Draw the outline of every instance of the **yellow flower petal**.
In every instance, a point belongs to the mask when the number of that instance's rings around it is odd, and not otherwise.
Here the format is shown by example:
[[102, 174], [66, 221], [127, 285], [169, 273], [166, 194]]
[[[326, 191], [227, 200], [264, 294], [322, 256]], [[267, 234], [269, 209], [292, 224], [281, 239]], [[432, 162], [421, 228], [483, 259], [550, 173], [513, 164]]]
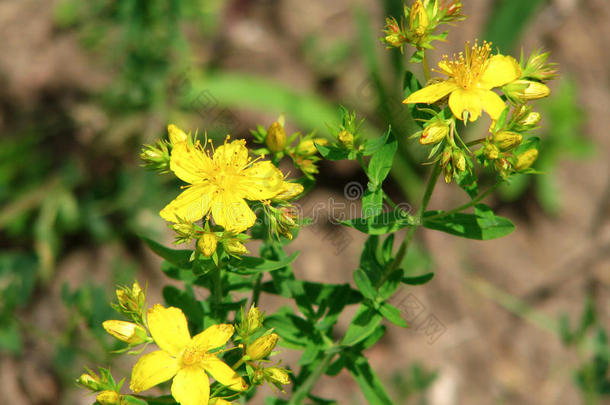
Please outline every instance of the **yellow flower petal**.
[[174, 399], [182, 405], [207, 405], [209, 401], [210, 389], [209, 378], [203, 370], [199, 367], [183, 367], [177, 374], [173, 381], [171, 388], [171, 392]]
[[469, 120], [474, 122], [481, 114], [482, 107], [481, 103], [480, 92], [476, 90], [469, 90], [459, 89], [452, 92], [449, 98], [449, 106], [454, 115], [459, 119], [463, 120], [464, 116], [464, 112], [468, 112]]
[[147, 313], [147, 321], [149, 330], [156, 344], [162, 349], [174, 356], [178, 356], [191, 340], [186, 318], [184, 314], [180, 309], [173, 307], [165, 308], [157, 303], [156, 305], [149, 309]]
[[209, 327], [202, 332], [193, 337], [192, 341], [190, 342], [189, 347], [197, 351], [205, 352], [225, 345], [234, 333], [234, 327], [229, 324], [217, 324]]
[[138, 393], [170, 379], [178, 372], [179, 368], [178, 361], [165, 351], [161, 350], [149, 353], [141, 357], [134, 366], [131, 375], [130, 388], [133, 392]]
[[251, 200], [262, 200], [272, 198], [281, 191], [283, 184], [283, 176], [280, 170], [269, 161], [263, 161], [252, 164], [252, 166], [242, 172], [244, 177], [240, 184], [240, 188], [243, 190], [245, 198]]
[[176, 144], [187, 141], [188, 137], [186, 133], [181, 129], [177, 126], [173, 124], [169, 124], [171, 125], [168, 125], [168, 132], [171, 144], [175, 145]]
[[493, 121], [496, 121], [506, 106], [505, 102], [501, 98], [499, 95], [490, 90], [480, 90], [480, 96], [483, 110], [485, 110], [490, 116]]
[[248, 150], [245, 146], [245, 140], [236, 140], [234, 141], [225, 143], [225, 144], [217, 148], [214, 153], [213, 158], [214, 163], [219, 166], [225, 168], [231, 167], [236, 169], [240, 169], [247, 165], [248, 161]]
[[521, 74], [521, 69], [516, 59], [510, 56], [500, 55], [493, 55], [488, 61], [479, 79], [479, 87], [483, 89], [489, 89], [501, 86], [518, 78]]
[[235, 190], [225, 190], [218, 194], [214, 200], [212, 208], [212, 215], [216, 223], [224, 227], [228, 231], [233, 231], [237, 233], [241, 232], [255, 224], [256, 216], [249, 207], [245, 200], [239, 194], [235, 195]]
[[175, 173], [177, 177], [186, 182], [191, 184], [199, 182], [209, 177], [214, 171], [212, 160], [198, 147], [191, 145], [187, 142], [174, 143], [170, 158], [170, 169]]
[[179, 222], [178, 218], [190, 222], [195, 222], [202, 218], [210, 211], [214, 192], [218, 188], [214, 185], [208, 182], [194, 185], [188, 188], [169, 204], [161, 210], [160, 215], [164, 220], [175, 222]]
[[456, 83], [450, 80], [449, 80], [434, 84], [429, 85], [413, 93], [402, 102], [406, 104], [413, 103], [424, 103], [431, 104], [437, 101], [453, 91], [459, 89]]
[[303, 192], [305, 188], [301, 184], [297, 183], [288, 182], [284, 181], [281, 190], [278, 194], [274, 196], [275, 199], [282, 200], [289, 200], [294, 198]]
[[244, 379], [237, 374], [233, 369], [215, 356], [207, 356], [202, 362], [202, 367], [220, 383], [236, 391], [242, 391], [247, 390], [248, 386]]

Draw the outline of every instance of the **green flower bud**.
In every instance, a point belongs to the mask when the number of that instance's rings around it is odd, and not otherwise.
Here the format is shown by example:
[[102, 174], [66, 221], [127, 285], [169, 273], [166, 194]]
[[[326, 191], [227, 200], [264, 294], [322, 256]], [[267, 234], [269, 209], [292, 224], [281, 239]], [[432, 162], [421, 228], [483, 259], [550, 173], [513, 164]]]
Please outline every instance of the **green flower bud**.
[[534, 163], [537, 158], [539, 153], [537, 149], [530, 149], [517, 156], [517, 160], [515, 166], [515, 170], [520, 171], [527, 169]]
[[277, 343], [279, 336], [274, 333], [261, 337], [257, 339], [251, 344], [247, 346], [246, 353], [252, 360], [260, 360], [268, 356], [275, 347]]
[[286, 143], [286, 132], [284, 128], [280, 123], [276, 121], [268, 128], [267, 132], [267, 136], [265, 140], [266, 144], [270, 151], [276, 153], [284, 150]]
[[517, 146], [521, 143], [522, 139], [522, 135], [514, 132], [508, 131], [501, 131], [493, 135], [493, 142], [502, 150], [509, 150]]

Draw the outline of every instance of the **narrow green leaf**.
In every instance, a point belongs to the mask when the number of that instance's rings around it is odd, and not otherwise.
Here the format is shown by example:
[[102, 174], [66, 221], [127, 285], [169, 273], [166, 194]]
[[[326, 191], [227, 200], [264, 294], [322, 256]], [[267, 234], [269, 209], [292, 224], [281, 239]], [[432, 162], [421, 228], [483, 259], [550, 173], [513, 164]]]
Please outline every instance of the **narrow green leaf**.
[[361, 304], [354, 318], [350, 324], [342, 341], [341, 344], [349, 346], [357, 343], [367, 338], [372, 333], [373, 333], [383, 318], [375, 309], [362, 305]]
[[370, 181], [376, 188], [381, 186], [381, 185], [391, 170], [398, 144], [396, 139], [391, 130], [389, 128], [388, 130], [385, 143], [372, 157], [366, 171]]
[[366, 218], [379, 215], [383, 209], [383, 191], [381, 188], [374, 190], [367, 189], [364, 193], [362, 199], [362, 217]]
[[365, 297], [371, 300], [375, 300], [377, 297], [377, 291], [366, 274], [362, 269], [357, 269], [354, 273], [353, 277], [356, 284], [359, 290], [363, 295]]
[[408, 326], [405, 320], [402, 318], [400, 310], [394, 306], [386, 302], [384, 302], [379, 308], [380, 313], [388, 320], [396, 325], [400, 327], [406, 327]]
[[425, 218], [444, 213], [441, 211], [428, 211], [424, 214], [423, 221], [423, 226], [427, 228], [444, 232], [466, 238], [480, 240], [488, 240], [497, 238], [508, 235], [514, 231], [515, 226], [509, 219], [493, 214], [490, 208], [482, 204], [475, 206], [475, 214], [460, 213], [456, 213], [429, 220]]
[[419, 276], [407, 276], [403, 277], [401, 281], [406, 284], [411, 285], [420, 285], [424, 284], [428, 282], [434, 277], [434, 272], [430, 272]]
[[357, 355], [350, 355], [349, 360], [345, 362], [345, 366], [351, 374], [360, 387], [369, 405], [391, 405], [393, 402], [386, 392], [379, 378], [373, 370], [365, 357], [361, 354]]
[[345, 160], [349, 158], [349, 150], [333, 146], [321, 145], [316, 143], [315, 145], [317, 149], [321, 156], [328, 160], [335, 161], [341, 160]]
[[164, 246], [152, 240], [145, 237], [140, 237], [149, 247], [151, 250], [164, 259], [181, 269], [188, 269], [192, 268], [192, 263], [190, 259], [192, 252], [191, 250], [183, 250], [171, 249]]
[[415, 225], [415, 218], [410, 215], [405, 211], [400, 209], [395, 211], [383, 213], [372, 217], [364, 218], [357, 218], [340, 222], [343, 223], [342, 224], [356, 229], [364, 233], [371, 235], [381, 235], [395, 232], [406, 227]]
[[277, 261], [273, 260], [267, 260], [262, 258], [251, 256], [244, 256], [239, 259], [234, 259], [230, 265], [234, 269], [241, 274], [254, 274], [262, 272], [278, 270], [287, 266], [295, 260], [299, 253], [300, 252], [296, 252], [291, 255]]

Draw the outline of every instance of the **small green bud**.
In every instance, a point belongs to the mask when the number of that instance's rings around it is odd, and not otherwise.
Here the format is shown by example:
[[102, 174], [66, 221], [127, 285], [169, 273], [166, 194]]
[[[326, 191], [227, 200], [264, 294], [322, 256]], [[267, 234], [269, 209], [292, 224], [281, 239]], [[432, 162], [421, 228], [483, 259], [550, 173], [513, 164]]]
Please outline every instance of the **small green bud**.
[[509, 150], [517, 146], [521, 143], [522, 139], [522, 135], [511, 131], [501, 131], [493, 135], [493, 142], [502, 150]]
[[286, 138], [287, 140], [286, 132], [284, 128], [280, 123], [276, 121], [269, 127], [267, 131], [267, 135], [265, 140], [266, 144], [270, 151], [275, 153], [283, 151], [286, 145]]
[[215, 234], [210, 232], [205, 232], [199, 239], [197, 243], [197, 247], [200, 252], [206, 257], [211, 257], [216, 250], [217, 246], [217, 239]]
[[261, 337], [257, 339], [251, 344], [247, 346], [246, 353], [252, 360], [260, 360], [268, 356], [275, 347], [277, 343], [279, 336], [274, 333]]
[[539, 153], [537, 149], [530, 149], [517, 156], [517, 160], [515, 166], [515, 170], [520, 171], [527, 169], [535, 162], [537, 158]]

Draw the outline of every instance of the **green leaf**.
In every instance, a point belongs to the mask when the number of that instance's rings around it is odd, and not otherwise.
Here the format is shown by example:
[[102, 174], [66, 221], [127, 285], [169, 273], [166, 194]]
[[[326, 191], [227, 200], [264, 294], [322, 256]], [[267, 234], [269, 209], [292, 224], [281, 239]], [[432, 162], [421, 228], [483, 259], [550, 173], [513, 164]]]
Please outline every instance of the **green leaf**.
[[388, 320], [396, 325], [400, 327], [406, 327], [408, 326], [405, 320], [402, 318], [400, 310], [394, 306], [386, 302], [384, 302], [379, 308], [379, 312]]
[[320, 145], [315, 142], [315, 147], [316, 147], [321, 156], [328, 160], [335, 161], [341, 160], [345, 160], [349, 158], [349, 150], [343, 148], [337, 147], [330, 145]]
[[378, 215], [382, 212], [383, 208], [383, 190], [380, 188], [375, 190], [367, 189], [364, 193], [362, 199], [362, 216], [365, 218]]
[[379, 188], [389, 173], [392, 167], [394, 156], [396, 152], [398, 144], [396, 139], [391, 130], [387, 130], [385, 144], [373, 155], [366, 170], [368, 178], [373, 185], [375, 189]]
[[383, 318], [375, 309], [362, 305], [361, 304], [354, 318], [350, 324], [342, 341], [341, 344], [349, 346], [353, 345], [367, 338], [372, 333], [373, 333]]
[[269, 328], [274, 328], [276, 333], [284, 340], [283, 344], [287, 344], [297, 348], [304, 348], [308, 346], [314, 338], [316, 332], [312, 325], [304, 319], [293, 314], [291, 309], [288, 307], [283, 307], [274, 314], [265, 318], [264, 325]]
[[400, 209], [390, 212], [382, 213], [373, 217], [363, 218], [357, 218], [340, 222], [343, 223], [342, 224], [356, 229], [364, 233], [371, 235], [381, 235], [395, 232], [406, 227], [415, 225], [415, 218], [408, 214], [406, 211]]
[[427, 228], [444, 232], [466, 238], [480, 240], [488, 240], [497, 238], [508, 235], [514, 231], [515, 225], [508, 219], [494, 214], [488, 206], [481, 204], [475, 206], [475, 214], [455, 213], [431, 219], [426, 219], [443, 213], [443, 211], [428, 211], [424, 214], [423, 221], [423, 226]]
[[407, 276], [403, 277], [401, 281], [406, 284], [411, 285], [420, 285], [424, 284], [428, 282], [434, 277], [434, 272], [430, 272], [419, 276]]
[[267, 260], [262, 258], [251, 256], [244, 256], [238, 259], [236, 258], [229, 264], [232, 268], [241, 274], [253, 274], [281, 269], [287, 266], [295, 260], [299, 253], [300, 252], [296, 252], [280, 260]]
[[379, 378], [373, 370], [365, 357], [361, 354], [356, 355], [352, 354], [349, 354], [349, 359], [345, 362], [345, 366], [351, 374], [360, 387], [369, 405], [389, 405], [394, 404], [386, 392]]
[[181, 269], [192, 269], [192, 263], [190, 260], [192, 254], [192, 250], [181, 250], [171, 249], [164, 246], [152, 240], [145, 237], [140, 237], [149, 247], [151, 250], [164, 259]]
[[353, 277], [356, 284], [359, 290], [363, 295], [365, 297], [369, 299], [374, 301], [377, 297], [377, 291], [366, 274], [362, 269], [357, 269], [354, 273]]

